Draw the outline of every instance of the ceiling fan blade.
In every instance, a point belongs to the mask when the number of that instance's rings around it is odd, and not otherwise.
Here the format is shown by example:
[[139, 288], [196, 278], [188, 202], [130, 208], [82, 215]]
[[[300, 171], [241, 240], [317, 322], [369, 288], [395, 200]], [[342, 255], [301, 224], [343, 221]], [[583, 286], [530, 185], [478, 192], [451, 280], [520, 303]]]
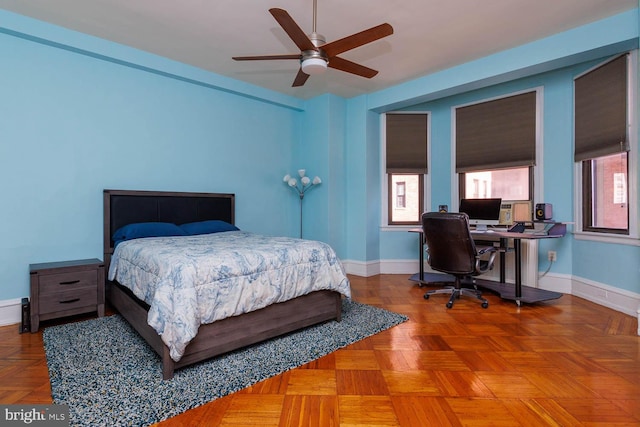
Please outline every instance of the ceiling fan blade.
[[317, 50], [316, 46], [311, 41], [305, 33], [285, 10], [277, 8], [273, 8], [268, 10], [301, 51], [308, 50]]
[[387, 23], [382, 24], [344, 38], [322, 45], [321, 47], [330, 58], [344, 52], [358, 47], [393, 34], [393, 27]]
[[307, 80], [310, 76], [302, 71], [300, 68], [296, 76], [292, 85], [292, 87], [296, 87], [303, 86]]
[[277, 60], [300, 59], [302, 55], [298, 54], [285, 54], [281, 55], [270, 55], [254, 56], [250, 56], [233, 57], [231, 58], [237, 61], [260, 60]]
[[360, 76], [367, 78], [371, 78], [378, 74], [378, 71], [339, 57], [333, 57], [329, 59], [328, 67]]

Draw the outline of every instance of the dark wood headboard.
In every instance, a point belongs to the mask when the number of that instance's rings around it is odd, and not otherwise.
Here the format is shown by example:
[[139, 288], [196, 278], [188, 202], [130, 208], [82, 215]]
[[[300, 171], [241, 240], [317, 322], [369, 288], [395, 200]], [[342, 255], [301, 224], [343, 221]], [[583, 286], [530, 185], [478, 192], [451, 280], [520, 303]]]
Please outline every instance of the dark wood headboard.
[[103, 194], [104, 220], [103, 228], [104, 256], [105, 267], [108, 270], [114, 247], [114, 243], [111, 237], [116, 230], [127, 224], [143, 222], [168, 222], [178, 224], [215, 219], [234, 224], [235, 220], [235, 195], [224, 193], [165, 192], [154, 191], [104, 190]]

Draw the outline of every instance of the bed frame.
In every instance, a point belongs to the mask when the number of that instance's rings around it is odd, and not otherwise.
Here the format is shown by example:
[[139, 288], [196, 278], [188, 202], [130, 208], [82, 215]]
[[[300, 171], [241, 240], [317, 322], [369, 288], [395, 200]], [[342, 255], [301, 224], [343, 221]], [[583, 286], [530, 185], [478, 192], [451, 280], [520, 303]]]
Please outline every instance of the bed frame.
[[[106, 280], [107, 302], [125, 318], [162, 358], [162, 378], [171, 379], [176, 369], [208, 359], [215, 356], [328, 320], [341, 320], [341, 294], [333, 291], [317, 291], [285, 302], [274, 304], [259, 310], [200, 326], [197, 336], [188, 345], [182, 358], [177, 363], [171, 359], [168, 348], [154, 329], [147, 325], [148, 305], [133, 295], [130, 291], [119, 284]], [[169, 222], [180, 224], [190, 222], [217, 219], [233, 224], [235, 219], [235, 194], [112, 190], [104, 190], [104, 252], [105, 270], [108, 271], [114, 247], [111, 237], [117, 229], [130, 223], [145, 222]]]

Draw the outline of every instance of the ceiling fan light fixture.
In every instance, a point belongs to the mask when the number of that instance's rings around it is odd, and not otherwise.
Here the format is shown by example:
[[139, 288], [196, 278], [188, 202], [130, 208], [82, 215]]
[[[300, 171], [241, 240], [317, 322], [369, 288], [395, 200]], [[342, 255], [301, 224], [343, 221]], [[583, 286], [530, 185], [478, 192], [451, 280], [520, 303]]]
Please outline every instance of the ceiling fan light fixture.
[[316, 75], [324, 73], [326, 70], [328, 65], [326, 60], [322, 58], [313, 57], [309, 58], [303, 60], [301, 64], [301, 68], [304, 73], [310, 75]]

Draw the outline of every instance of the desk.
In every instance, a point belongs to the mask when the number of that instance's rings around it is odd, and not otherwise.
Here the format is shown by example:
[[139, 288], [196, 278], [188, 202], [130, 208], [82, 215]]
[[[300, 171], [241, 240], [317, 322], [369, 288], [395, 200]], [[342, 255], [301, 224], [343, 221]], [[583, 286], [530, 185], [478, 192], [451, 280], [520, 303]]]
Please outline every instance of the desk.
[[[471, 234], [474, 240], [480, 240], [499, 239], [500, 245], [500, 282], [477, 279], [477, 285], [499, 293], [502, 298], [515, 300], [518, 307], [523, 302], [536, 302], [559, 298], [563, 294], [522, 285], [522, 264], [521, 243], [523, 239], [540, 239], [559, 238], [564, 236], [566, 232], [566, 224], [557, 223], [550, 226], [545, 234], [530, 233], [526, 232], [520, 233], [497, 230], [487, 231], [480, 231], [472, 230]], [[508, 239], [512, 239], [515, 258], [515, 282], [513, 288], [505, 284], [505, 253], [507, 249]], [[424, 270], [424, 238], [422, 228], [415, 228], [408, 231], [419, 233], [420, 267], [419, 273], [411, 277], [412, 281], [424, 282], [425, 277]]]

